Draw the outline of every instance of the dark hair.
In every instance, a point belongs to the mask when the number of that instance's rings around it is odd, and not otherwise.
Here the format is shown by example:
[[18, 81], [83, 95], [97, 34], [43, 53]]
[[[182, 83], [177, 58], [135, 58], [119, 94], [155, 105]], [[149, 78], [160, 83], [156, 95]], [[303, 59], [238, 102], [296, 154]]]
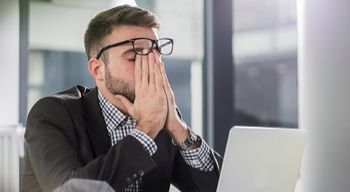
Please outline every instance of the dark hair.
[[126, 25], [130, 25], [143, 27], [147, 27], [159, 29], [160, 25], [157, 17], [152, 13], [142, 8], [128, 5], [124, 5], [122, 6], [118, 6], [102, 12], [96, 15], [90, 22], [86, 30], [84, 37], [85, 51], [89, 60], [92, 57], [101, 49], [103, 41], [107, 35], [111, 34], [112, 30], [116, 27]]

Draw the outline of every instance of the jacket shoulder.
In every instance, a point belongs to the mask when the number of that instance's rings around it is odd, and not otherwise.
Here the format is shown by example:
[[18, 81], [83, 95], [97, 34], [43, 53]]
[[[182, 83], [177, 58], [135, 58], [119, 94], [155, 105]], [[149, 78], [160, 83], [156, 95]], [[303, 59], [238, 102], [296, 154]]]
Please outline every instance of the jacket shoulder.
[[69, 111], [74, 113], [79, 112], [79, 111], [81, 107], [81, 101], [80, 101], [84, 96], [86, 94], [91, 91], [91, 89], [78, 85], [67, 90], [54, 94], [54, 95], [42, 98], [36, 102], [29, 112], [27, 120], [31, 120], [33, 116], [38, 115], [43, 115], [47, 116], [52, 115], [56, 115], [59, 113], [62, 115]]
[[69, 89], [55, 94], [49, 97], [54, 98], [55, 98], [63, 100], [71, 100], [80, 99], [86, 94], [91, 91], [91, 89], [80, 85], [78, 85]]

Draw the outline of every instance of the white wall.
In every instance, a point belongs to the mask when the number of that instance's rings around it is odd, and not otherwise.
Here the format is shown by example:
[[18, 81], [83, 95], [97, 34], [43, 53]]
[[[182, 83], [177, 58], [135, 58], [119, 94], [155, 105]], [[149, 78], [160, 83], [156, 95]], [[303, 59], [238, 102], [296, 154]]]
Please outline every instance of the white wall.
[[18, 113], [19, 109], [19, 4], [18, 0], [2, 0], [0, 3], [0, 54], [1, 61], [0, 64], [0, 87], [1, 91], [0, 102], [0, 125], [17, 124], [19, 121], [19, 117]]
[[52, 3], [32, 2], [31, 1], [30, 6], [29, 45], [31, 49], [46, 49], [55, 50], [76, 51], [80, 51], [84, 52], [84, 34], [89, 21], [102, 9], [101, 7], [95, 8], [80, 6], [72, 6]]
[[350, 107], [350, 63], [350, 1], [342, 0], [298, 0], [299, 44], [299, 62], [300, 114], [300, 128], [309, 129], [309, 140], [306, 147], [301, 175], [303, 184], [303, 192], [348, 192], [350, 188]]
[[179, 0], [175, 1], [171, 0], [157, 0], [155, 10], [156, 14], [160, 19], [161, 24], [160, 31], [160, 37], [169, 37], [174, 39], [174, 51], [171, 57], [183, 58], [187, 58], [197, 60], [202, 60], [204, 48], [203, 39], [203, 9], [204, 4], [202, 0]]

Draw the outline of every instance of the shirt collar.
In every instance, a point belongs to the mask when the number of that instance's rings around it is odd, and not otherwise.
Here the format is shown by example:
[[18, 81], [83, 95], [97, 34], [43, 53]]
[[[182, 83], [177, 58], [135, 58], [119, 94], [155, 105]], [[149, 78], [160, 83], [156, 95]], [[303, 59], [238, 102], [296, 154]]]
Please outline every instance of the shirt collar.
[[130, 116], [126, 115], [123, 113], [116, 107], [103, 96], [99, 90], [98, 92], [98, 96], [99, 104], [102, 110], [102, 113], [104, 117], [106, 124], [108, 128], [119, 129], [121, 128], [121, 125], [128, 124], [133, 125], [131, 124], [135, 124], [135, 122]]

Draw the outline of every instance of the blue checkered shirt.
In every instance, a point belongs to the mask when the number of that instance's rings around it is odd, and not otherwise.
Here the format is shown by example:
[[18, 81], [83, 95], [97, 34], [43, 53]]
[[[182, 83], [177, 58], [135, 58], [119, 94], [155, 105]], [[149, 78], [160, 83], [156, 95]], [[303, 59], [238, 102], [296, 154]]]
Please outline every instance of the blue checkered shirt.
[[[157, 146], [153, 139], [146, 134], [136, 129], [136, 121], [131, 117], [124, 114], [116, 107], [112, 104], [98, 91], [98, 96], [99, 104], [102, 110], [102, 113], [104, 117], [109, 135], [111, 139], [111, 144], [114, 145], [128, 135], [130, 135], [137, 139], [143, 146], [151, 157], [157, 150]], [[212, 171], [214, 168], [214, 164], [213, 160], [210, 155], [210, 149], [208, 145], [202, 140], [200, 147], [192, 150], [184, 151], [180, 151], [186, 163], [192, 167], [198, 169], [202, 171]], [[129, 185], [125, 190], [127, 192], [140, 192], [142, 185], [142, 178], [134, 183]]]

